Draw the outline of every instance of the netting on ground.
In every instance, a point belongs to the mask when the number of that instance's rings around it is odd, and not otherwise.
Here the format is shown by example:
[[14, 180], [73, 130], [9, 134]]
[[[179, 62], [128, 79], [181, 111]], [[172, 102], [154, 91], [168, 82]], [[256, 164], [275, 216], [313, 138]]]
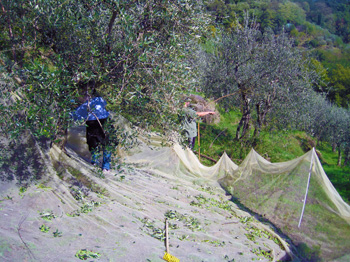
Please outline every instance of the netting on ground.
[[250, 261], [255, 260], [270, 261], [283, 260], [292, 256], [287, 243], [274, 232], [272, 228], [257, 221], [248, 213], [237, 207], [217, 182], [217, 178], [224, 176], [226, 171], [237, 167], [225, 157], [217, 167], [197, 166], [199, 162], [190, 150], [184, 149], [180, 146], [162, 146], [164, 140], [159, 136], [140, 137], [138, 146], [126, 152], [120, 149], [119, 155], [124, 164], [121, 169], [105, 177], [101, 177], [97, 167], [91, 166], [86, 144], [84, 128], [78, 127], [69, 130], [67, 145], [63, 150], [54, 145], [47, 151], [40, 151], [39, 146], [34, 150], [36, 155], [42, 156], [40, 163], [43, 170], [41, 179], [24, 190], [15, 186], [16, 181], [4, 181], [0, 183], [0, 261], [79, 261], [85, 259], [89, 261], [144, 261], [161, 262], [164, 255], [164, 219], [169, 218], [169, 228], [170, 253], [182, 261]]
[[[218, 257], [240, 261], [250, 261], [257, 258], [257, 252], [270, 253], [273, 261], [292, 256], [287, 243], [265, 225], [256, 221], [248, 226], [251, 216], [236, 206], [224, 192], [219, 184], [244, 206], [272, 223], [300, 247], [307, 246], [304, 256], [308, 261], [320, 259], [345, 261], [350, 252], [350, 207], [341, 198], [328, 179], [314, 150], [294, 160], [282, 163], [270, 163], [252, 150], [239, 167], [224, 153], [216, 164], [210, 167], [203, 166], [192, 151], [177, 144], [167, 144], [161, 136], [154, 134], [139, 138], [139, 143], [130, 151], [119, 150], [119, 156], [125, 165], [118, 174], [103, 178], [97, 176], [96, 168], [89, 164], [90, 157], [86, 144], [84, 127], [69, 129], [68, 142], [64, 151], [53, 145], [48, 154], [41, 153], [46, 172], [41, 183], [46, 187], [34, 187], [21, 196], [15, 196], [13, 187], [1, 185], [2, 211], [7, 217], [3, 216], [0, 241], [6, 250], [1, 250], [2, 258], [17, 259], [24, 256], [28, 261], [40, 261], [51, 256], [52, 261], [71, 261], [77, 250], [86, 248], [97, 251], [110, 261], [136, 261], [141, 258], [160, 261], [164, 247], [162, 242], [164, 213], [181, 223], [181, 227], [173, 227], [172, 244], [180, 247], [174, 254], [186, 261], [219, 261]], [[47, 223], [53, 228], [62, 230], [64, 236], [60, 240], [45, 237], [39, 229], [43, 214], [52, 214], [56, 218]], [[309, 175], [312, 166], [306, 203], [300, 227], [298, 227], [303, 207]]]
[[[318, 256], [328, 261], [350, 253], [350, 207], [342, 199], [327, 177], [314, 149], [294, 160], [282, 163], [270, 163], [252, 150], [239, 167], [220, 180], [220, 184], [227, 190], [242, 204], [274, 224], [285, 234], [291, 238], [296, 245], [301, 246], [305, 244], [312, 250], [313, 256]], [[302, 213], [308, 182], [310, 170], [310, 181], [307, 194], [304, 213]]]
[[176, 144], [159, 154], [152, 149], [144, 148], [140, 154], [130, 156], [129, 161], [135, 162], [142, 161], [152, 162], [152, 166], [164, 166], [164, 171], [172, 172], [171, 164], [174, 160], [179, 161], [185, 168], [182, 173], [186, 172], [190, 175], [210, 179], [217, 181], [240, 203], [257, 214], [264, 220], [271, 222], [293, 241], [307, 259], [314, 260], [323, 259], [327, 261], [345, 256], [350, 255], [350, 206], [345, 203], [328, 178], [323, 169], [315, 150], [311, 150], [304, 155], [291, 161], [280, 163], [271, 163], [262, 157], [252, 149], [243, 162], [238, 166], [225, 153], [215, 165], [209, 167], [203, 166], [193, 152], [188, 149], [183, 149], [180, 145]]

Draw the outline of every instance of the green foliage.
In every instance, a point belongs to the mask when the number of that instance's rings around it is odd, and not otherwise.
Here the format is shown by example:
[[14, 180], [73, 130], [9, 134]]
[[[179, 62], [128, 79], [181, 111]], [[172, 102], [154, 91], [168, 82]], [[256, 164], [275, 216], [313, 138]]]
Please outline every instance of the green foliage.
[[197, 1], [149, 1], [145, 2], [125, 1], [59, 1], [20, 2], [7, 1], [3, 4], [2, 21], [9, 22], [0, 24], [1, 32], [0, 45], [3, 50], [0, 70], [12, 78], [17, 78], [19, 83], [2, 86], [0, 98], [6, 101], [0, 123], [9, 117], [14, 121], [0, 126], [2, 130], [13, 137], [18, 136], [21, 131], [29, 129], [36, 138], [46, 137], [57, 142], [63, 137], [66, 129], [71, 123], [69, 113], [78, 106], [83, 95], [93, 89], [97, 90], [109, 103], [109, 110], [125, 116], [135, 124], [148, 128], [157, 128], [165, 132], [176, 129], [176, 107], [180, 93], [193, 87], [195, 72], [190, 63], [192, 51], [196, 48], [196, 40], [206, 29], [207, 19]]
[[19, 188], [19, 194], [22, 195], [26, 192], [27, 188], [28, 187], [23, 187], [23, 186]]
[[180, 221], [188, 228], [193, 231], [203, 231], [203, 229], [201, 225], [199, 220], [186, 214], [182, 214], [175, 210], [169, 210], [165, 213], [165, 217], [171, 220], [175, 220]]
[[[311, 86], [313, 82], [317, 83], [319, 78], [316, 71], [308, 69], [309, 60], [306, 55], [301, 53], [299, 49], [293, 46], [293, 42], [284, 32], [276, 36], [270, 29], [261, 33], [255, 20], [246, 15], [243, 22], [228, 32], [223, 32], [216, 40], [218, 50], [214, 53], [202, 52], [201, 77], [202, 88], [207, 97], [213, 97], [217, 100], [226, 100], [230, 106], [235, 105], [241, 109], [242, 116], [238, 124], [235, 139], [239, 140], [250, 136], [250, 128], [254, 125], [254, 136], [258, 138], [261, 126], [272, 124], [268, 119], [271, 114], [276, 114], [275, 122], [284, 120], [281, 112], [292, 110], [300, 105], [304, 105], [311, 92]], [[300, 96], [301, 92], [305, 95]]]
[[260, 248], [256, 248], [252, 249], [252, 253], [256, 254], [257, 256], [261, 256], [267, 259], [269, 260], [267, 261], [272, 261], [274, 260], [273, 251], [274, 250], [266, 250], [262, 249], [259, 247]]
[[350, 190], [348, 186], [350, 181], [350, 167], [346, 166], [338, 166], [338, 159], [337, 154], [333, 151], [331, 146], [323, 142], [318, 148], [320, 152], [320, 159], [326, 174], [340, 195], [342, 196], [343, 200], [350, 204]]
[[62, 232], [58, 231], [58, 230], [57, 228], [55, 232], [53, 232], [53, 236], [56, 237], [62, 237]]
[[42, 225], [41, 225], [39, 229], [40, 229], [40, 231], [45, 233], [49, 232], [50, 228], [51, 227], [49, 227], [44, 224]]
[[45, 220], [47, 221], [51, 221], [52, 219], [56, 218], [56, 214], [55, 216], [52, 210], [46, 210], [41, 212], [40, 213], [40, 217]]
[[142, 230], [152, 237], [161, 241], [164, 241], [165, 239], [165, 230], [161, 228], [159, 228], [155, 226], [155, 222], [150, 220], [147, 218], [142, 218], [144, 219], [138, 218], [143, 224]]
[[101, 205], [101, 202], [97, 202], [92, 200], [93, 201], [88, 202], [84, 202], [80, 208], [70, 213], [67, 213], [67, 216], [74, 217], [80, 216], [82, 214], [92, 212], [94, 209], [95, 208]]
[[345, 108], [349, 108], [350, 106], [350, 88], [349, 90], [350, 82], [350, 67], [345, 67], [339, 64], [337, 64], [335, 69], [332, 70], [332, 84], [333, 88], [331, 92], [334, 100], [336, 104], [340, 106]]
[[310, 247], [303, 243], [302, 242], [299, 246], [298, 244], [298, 250], [300, 254], [300, 256], [304, 258], [308, 261], [319, 261], [320, 257], [319, 259], [320, 250], [320, 246], [318, 246]]
[[100, 253], [91, 251], [86, 249], [81, 249], [76, 252], [75, 257], [79, 258], [81, 260], [85, 260], [93, 258], [96, 259], [100, 257], [101, 255]]
[[292, 2], [286, 1], [287, 2], [280, 3], [278, 12], [281, 17], [283, 17], [283, 21], [284, 20], [290, 23], [301, 24], [305, 21], [306, 15], [304, 10], [297, 4]]
[[[235, 20], [237, 16], [240, 22], [243, 20], [246, 11], [255, 16], [256, 20], [259, 24], [262, 32], [265, 32], [268, 28], [272, 28], [275, 34], [280, 34], [283, 28], [295, 39], [294, 43], [301, 48], [310, 48], [322, 52], [329, 53], [322, 61], [324, 67], [332, 69], [338, 62], [349, 67], [350, 59], [345, 44], [349, 43], [350, 27], [349, 6], [346, 1], [316, 1], [308, 0], [304, 1], [298, 0], [281, 1], [245, 0], [240, 1], [235, 1], [233, 4], [228, 1], [209, 1], [207, 7], [211, 14], [216, 18], [216, 22], [228, 29], [233, 29], [236, 25]], [[335, 102], [335, 97], [334, 92], [338, 94], [335, 88], [328, 98]], [[340, 93], [337, 98], [348, 101], [348, 97], [344, 98]], [[340, 55], [334, 55], [335, 50], [341, 51]], [[331, 77], [331, 70], [326, 73]], [[335, 64], [334, 60], [338, 60]]]

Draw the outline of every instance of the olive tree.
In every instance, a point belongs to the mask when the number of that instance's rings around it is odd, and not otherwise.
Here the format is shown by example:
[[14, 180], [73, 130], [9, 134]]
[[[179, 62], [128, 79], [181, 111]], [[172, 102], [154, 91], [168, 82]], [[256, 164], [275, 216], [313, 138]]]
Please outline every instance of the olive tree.
[[348, 109], [341, 108], [336, 105], [331, 103], [327, 98], [325, 94], [321, 94], [316, 92], [312, 92], [303, 100], [299, 100], [299, 103], [294, 104], [294, 108], [280, 108], [274, 111], [269, 117], [273, 119], [279, 118], [278, 128], [283, 126], [292, 129], [304, 131], [316, 139], [317, 143], [322, 142], [328, 142], [333, 148], [333, 152], [338, 151], [338, 165], [341, 165], [342, 161], [342, 152], [344, 152], [345, 158], [344, 164], [347, 165], [349, 161], [350, 137], [350, 130], [349, 121], [350, 114]]
[[202, 52], [203, 59], [202, 64], [202, 80], [203, 90], [207, 95], [217, 98], [225, 96], [233, 103], [238, 100], [242, 115], [236, 134], [236, 139], [240, 139], [246, 136], [253, 121], [255, 128], [254, 136], [258, 136], [262, 126], [267, 124], [267, 117], [270, 112], [278, 109], [278, 104], [291, 108], [301, 99], [305, 99], [312, 88], [312, 84], [315, 78], [314, 73], [308, 69], [308, 61], [300, 50], [293, 46], [293, 41], [283, 32], [276, 36], [271, 30], [267, 30], [262, 34], [255, 22], [246, 16], [243, 24], [238, 23], [230, 32], [222, 32], [215, 40], [216, 49], [211, 52]]
[[68, 0], [49, 1], [45, 0], [15, 1], [1, 0], [0, 46], [2, 50], [0, 61], [2, 72], [18, 80], [14, 85], [3, 86], [2, 95], [4, 100], [9, 99], [12, 93], [18, 98], [12, 103], [6, 103], [5, 113], [0, 116], [3, 123], [9, 116], [13, 121], [6, 125], [0, 125], [4, 132], [13, 134], [20, 130], [29, 129], [37, 137], [47, 137], [51, 139], [62, 137], [70, 120], [69, 113], [78, 106], [78, 97], [94, 88], [108, 101], [110, 110], [123, 115], [131, 121], [144, 127], [155, 127], [164, 131], [174, 128], [175, 115], [179, 94], [193, 87], [192, 65], [189, 58], [196, 45], [197, 36], [201, 34], [207, 23], [207, 18], [202, 12], [200, 1], [190, 0], [164, 1], [153, 0], [149, 1], [85, 0]]

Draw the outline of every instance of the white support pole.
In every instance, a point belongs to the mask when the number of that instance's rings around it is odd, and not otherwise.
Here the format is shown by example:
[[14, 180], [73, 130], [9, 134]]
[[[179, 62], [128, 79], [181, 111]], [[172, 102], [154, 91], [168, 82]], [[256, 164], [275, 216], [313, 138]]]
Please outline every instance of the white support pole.
[[308, 179], [307, 184], [306, 191], [304, 199], [303, 206], [299, 222], [298, 227], [299, 229], [301, 224], [301, 223], [304, 212], [305, 207], [307, 198], [308, 191], [310, 183], [311, 174], [312, 172], [313, 160], [315, 152], [314, 147], [312, 150], [312, 154], [310, 166]]

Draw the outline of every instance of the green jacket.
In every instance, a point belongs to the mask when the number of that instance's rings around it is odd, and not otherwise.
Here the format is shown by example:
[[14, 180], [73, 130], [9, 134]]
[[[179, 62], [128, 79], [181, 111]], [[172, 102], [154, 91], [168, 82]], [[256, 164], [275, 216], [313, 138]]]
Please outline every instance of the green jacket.
[[193, 109], [186, 107], [182, 109], [182, 123], [185, 134], [188, 138], [192, 138], [197, 136], [197, 131], [196, 120], [198, 117], [196, 113]]

